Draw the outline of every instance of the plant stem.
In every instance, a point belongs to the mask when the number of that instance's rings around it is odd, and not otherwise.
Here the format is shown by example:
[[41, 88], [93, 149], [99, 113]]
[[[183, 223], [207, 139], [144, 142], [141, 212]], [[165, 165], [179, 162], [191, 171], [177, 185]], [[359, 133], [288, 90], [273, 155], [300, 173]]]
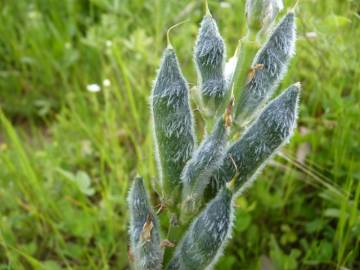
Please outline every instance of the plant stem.
[[239, 110], [239, 98], [242, 91], [246, 84], [248, 75], [254, 58], [260, 46], [256, 38], [256, 33], [249, 29], [247, 34], [239, 43], [240, 48], [238, 51], [238, 58], [231, 84], [233, 90], [233, 94], [235, 98], [235, 104], [234, 111], [235, 119], [237, 115]]
[[233, 96], [235, 100], [235, 107], [233, 111], [235, 116], [237, 115], [238, 107], [239, 106], [238, 102], [240, 94], [246, 84], [248, 73], [251, 67], [252, 62], [257, 52], [260, 47], [257, 37], [257, 33], [249, 29], [248, 29], [245, 37], [240, 40], [236, 49], [235, 56], [237, 57], [237, 61], [234, 73], [229, 84], [229, 88], [223, 102], [217, 111], [215, 119], [222, 116], [230, 100], [231, 96]]

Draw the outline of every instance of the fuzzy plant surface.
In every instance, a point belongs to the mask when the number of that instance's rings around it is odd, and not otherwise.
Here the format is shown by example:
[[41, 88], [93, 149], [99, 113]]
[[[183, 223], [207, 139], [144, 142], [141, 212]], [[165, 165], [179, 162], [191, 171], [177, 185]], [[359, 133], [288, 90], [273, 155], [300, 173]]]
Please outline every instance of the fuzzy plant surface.
[[[142, 178], [138, 176], [134, 179], [128, 198], [130, 222], [129, 229], [130, 244], [129, 257], [132, 267], [139, 270], [148, 269], [189, 270], [213, 269], [231, 235], [234, 216], [234, 200], [241, 195], [243, 190], [250, 186], [267, 163], [289, 140], [296, 125], [300, 87], [300, 83], [293, 83], [278, 96], [270, 100], [274, 92], [285, 74], [290, 61], [295, 52], [296, 30], [294, 10], [290, 10], [281, 18], [277, 19], [278, 12], [283, 8], [281, 0], [246, 0], [247, 34], [240, 40], [234, 56], [225, 64], [226, 53], [225, 42], [221, 36], [216, 22], [209, 10], [206, 1], [206, 12], [201, 23], [193, 54], [198, 76], [198, 84], [195, 90], [190, 93], [188, 84], [182, 73], [175, 51], [168, 38], [168, 45], [165, 49], [153, 87], [150, 100], [156, 156], [158, 168], [158, 182], [156, 186], [160, 186], [161, 192], [147, 192]], [[204, 131], [196, 130], [190, 98], [190, 94], [196, 95], [195, 102], [203, 122]], [[151, 193], [160, 206], [155, 210], [151, 205]], [[204, 134], [201, 142], [196, 143], [197, 133]]]

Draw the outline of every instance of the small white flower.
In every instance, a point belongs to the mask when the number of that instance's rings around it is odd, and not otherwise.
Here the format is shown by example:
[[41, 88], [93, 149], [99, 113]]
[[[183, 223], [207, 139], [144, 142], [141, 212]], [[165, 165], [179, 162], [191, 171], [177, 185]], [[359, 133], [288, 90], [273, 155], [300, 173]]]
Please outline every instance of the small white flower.
[[28, 14], [29, 19], [39, 19], [41, 16], [39, 12], [35, 11], [30, 11]]
[[224, 9], [231, 8], [231, 4], [228, 2], [223, 2], [225, 1], [221, 2], [220, 3], [220, 7]]
[[97, 84], [89, 84], [91, 85], [87, 85], [87, 91], [95, 93], [95, 92], [99, 92], [101, 89], [101, 87]]
[[308, 32], [305, 34], [308, 39], [316, 39], [317, 37], [317, 33], [315, 32]]
[[109, 79], [105, 79], [104, 81], [103, 79], [103, 86], [105, 87], [109, 87], [111, 85], [111, 81]]
[[106, 40], [105, 44], [106, 44], [107, 47], [111, 47], [112, 45], [112, 41], [110, 40]]

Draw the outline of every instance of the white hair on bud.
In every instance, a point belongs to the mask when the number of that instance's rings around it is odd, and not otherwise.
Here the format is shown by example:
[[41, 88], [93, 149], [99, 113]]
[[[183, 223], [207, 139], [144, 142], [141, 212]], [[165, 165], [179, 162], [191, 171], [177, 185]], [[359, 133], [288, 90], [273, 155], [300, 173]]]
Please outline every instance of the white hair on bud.
[[199, 86], [205, 105], [209, 106], [212, 110], [216, 110], [222, 101], [226, 93], [226, 82], [224, 76], [224, 69], [226, 50], [224, 41], [220, 34], [215, 19], [210, 14], [206, 14], [203, 18], [199, 31], [194, 51], [194, 58], [198, 75]]
[[[134, 180], [129, 192], [127, 200], [129, 206], [130, 222], [129, 226], [130, 244], [131, 251], [134, 257], [134, 262], [136, 269], [151, 270], [160, 270], [162, 267], [163, 252], [160, 246], [160, 239], [159, 226], [157, 218], [154, 214], [151, 205], [150, 205], [143, 181], [141, 177], [137, 176]], [[142, 235], [145, 225], [149, 220], [152, 224], [149, 232], [149, 239], [142, 239]]]
[[196, 214], [201, 205], [204, 191], [210, 180], [210, 178], [214, 171], [220, 167], [224, 155], [228, 132], [224, 119], [221, 118], [215, 126], [210, 135], [206, 136], [198, 148], [194, 153], [192, 157], [186, 164], [181, 176], [183, 184], [182, 201], [182, 217], [185, 218], [191, 217], [192, 215]]
[[189, 90], [188, 85], [181, 71], [175, 52], [173, 48], [169, 47], [165, 49], [161, 63], [153, 88], [151, 99], [151, 110], [152, 114], [156, 157], [160, 180], [161, 184], [168, 196], [175, 186], [180, 186], [181, 182], [180, 178], [181, 172], [186, 163], [191, 157], [194, 148], [195, 142], [194, 128], [193, 123], [194, 121], [189, 101]]
[[216, 260], [220, 257], [226, 241], [231, 235], [230, 230], [231, 232], [233, 217], [233, 209], [232, 192], [225, 188], [223, 188], [214, 199], [210, 201], [206, 207], [191, 224], [188, 230], [179, 244], [176, 249], [174, 257], [170, 261], [168, 268], [169, 270], [210, 269], [215, 264]]
[[216, 185], [218, 189], [235, 177], [237, 178], [236, 183], [236, 188], [239, 189], [250, 179], [255, 179], [253, 176], [266, 160], [279, 150], [279, 147], [288, 142], [294, 130], [297, 116], [300, 85], [297, 83], [290, 87], [274, 100], [268, 104], [255, 121], [245, 132], [241, 138], [229, 148], [221, 166], [212, 177], [212, 183]]
[[296, 37], [294, 13], [290, 12], [281, 20], [263, 47], [260, 49], [255, 58], [252, 65], [254, 68], [254, 75], [247, 84], [237, 102], [236, 121], [241, 123], [254, 116], [266, 101], [270, 98], [287, 71], [287, 66], [295, 51], [295, 45]]

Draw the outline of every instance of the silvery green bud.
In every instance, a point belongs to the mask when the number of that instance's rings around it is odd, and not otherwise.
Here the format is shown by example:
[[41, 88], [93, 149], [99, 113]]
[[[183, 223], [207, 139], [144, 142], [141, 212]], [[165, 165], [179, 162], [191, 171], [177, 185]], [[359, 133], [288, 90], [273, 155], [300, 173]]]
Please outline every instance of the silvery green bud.
[[240, 123], [244, 122], [248, 119], [269, 99], [279, 83], [282, 79], [286, 71], [289, 61], [294, 53], [295, 43], [296, 39], [294, 13], [290, 12], [281, 21], [271, 35], [269, 39], [258, 53], [252, 65], [253, 69], [248, 82], [236, 103], [235, 110], [236, 121]]
[[219, 32], [216, 22], [209, 12], [204, 17], [201, 23], [198, 36], [196, 43], [194, 56], [199, 78], [200, 89], [205, 105], [211, 110], [215, 112], [225, 95], [226, 89], [226, 83], [223, 72], [225, 61], [225, 44]]
[[156, 146], [156, 153], [160, 177], [166, 201], [170, 207], [175, 205], [177, 199], [180, 195], [180, 188], [181, 184], [180, 175], [187, 161], [190, 159], [195, 143], [193, 127], [193, 118], [189, 102], [188, 91], [189, 93], [188, 85], [181, 72], [175, 52], [173, 48], [167, 48], [164, 53], [161, 65], [152, 92], [152, 108], [154, 128], [154, 134]]
[[279, 11], [283, 8], [282, 0], [246, 0], [246, 14], [248, 26], [252, 31], [257, 32], [261, 30], [266, 32], [266, 28], [270, 27], [271, 24], [274, 20]]
[[280, 146], [287, 142], [292, 133], [296, 123], [296, 119], [300, 87], [300, 84], [294, 84], [278, 97], [271, 102], [262, 112], [256, 121], [249, 128], [241, 138], [228, 149], [226, 156], [221, 167], [213, 176], [212, 181], [217, 184], [217, 189], [221, 188], [225, 183], [230, 181], [235, 177], [237, 178], [235, 185], [237, 191], [245, 183], [254, 176], [258, 169], [264, 166], [265, 162], [278, 151]]
[[[128, 198], [130, 222], [130, 258], [136, 270], [164, 269], [173, 270], [212, 270], [231, 235], [234, 208], [233, 203], [241, 192], [251, 184], [270, 158], [277, 153], [282, 146], [289, 141], [296, 124], [300, 84], [292, 85], [265, 106], [284, 75], [289, 62], [294, 52], [296, 35], [294, 12], [289, 12], [274, 28], [272, 24], [282, 6], [282, 0], [246, 0], [246, 13], [248, 25], [246, 36], [241, 39], [231, 60], [225, 65], [225, 45], [215, 20], [209, 12], [207, 0], [205, 0], [207, 12], [202, 20], [193, 55], [198, 75], [198, 90], [195, 97], [204, 123], [200, 128], [206, 127], [206, 133], [200, 145], [196, 147], [194, 128], [194, 121], [189, 100], [189, 87], [181, 71], [175, 51], [170, 42], [170, 31], [182, 23], [170, 27], [167, 32], [168, 47], [164, 51], [161, 63], [151, 94], [151, 108], [155, 149], [161, 188], [159, 214], [164, 208], [169, 210], [168, 215], [161, 215], [162, 226], [167, 232], [167, 239], [160, 241], [160, 224], [151, 206], [142, 178], [138, 177], [133, 182]], [[227, 145], [229, 128], [234, 120], [245, 130], [235, 142]], [[274, 30], [269, 34], [268, 28]], [[233, 114], [232, 109], [236, 101]]]
[[192, 157], [187, 163], [182, 174], [183, 187], [182, 208], [182, 217], [190, 217], [198, 211], [201, 205], [204, 191], [210, 180], [210, 178], [213, 173], [220, 165], [223, 159], [225, 147], [227, 141], [228, 129], [224, 118], [221, 118], [215, 126], [211, 134], [206, 137], [198, 148], [194, 153]]
[[218, 194], [197, 217], [191, 225], [180, 243], [176, 248], [174, 256], [171, 260], [167, 268], [169, 270], [197, 270], [210, 269], [216, 262], [224, 247], [226, 241], [229, 237], [232, 224], [232, 192], [225, 188], [218, 193]]
[[130, 244], [131, 252], [134, 258], [134, 265], [137, 270], [160, 270], [162, 267], [162, 263], [163, 253], [160, 244], [159, 224], [157, 218], [154, 214], [149, 202], [147, 194], [141, 177], [136, 177], [129, 193], [128, 200], [130, 219], [129, 236], [130, 234]]

